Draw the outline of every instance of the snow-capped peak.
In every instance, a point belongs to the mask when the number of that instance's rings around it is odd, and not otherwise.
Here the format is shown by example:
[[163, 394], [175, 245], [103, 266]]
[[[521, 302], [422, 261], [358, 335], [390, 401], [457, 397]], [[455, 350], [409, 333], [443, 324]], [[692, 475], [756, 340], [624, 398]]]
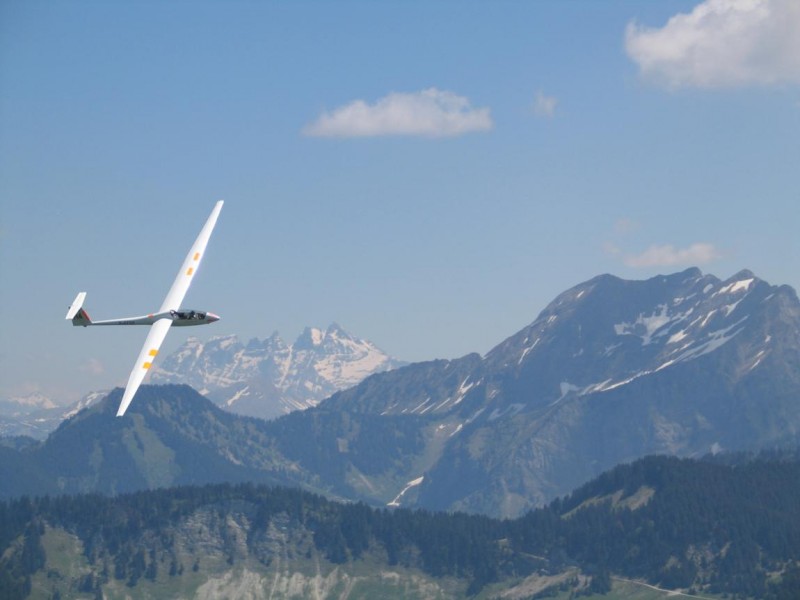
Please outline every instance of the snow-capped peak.
[[770, 286], [749, 271], [743, 270], [724, 281], [695, 269], [642, 281], [626, 281], [610, 275], [602, 275], [564, 292], [545, 308], [533, 323], [489, 352], [485, 357], [490, 364], [517, 371], [529, 371], [536, 381], [551, 390], [553, 402], [567, 394], [579, 395], [618, 388], [643, 377], [693, 361], [722, 350], [738, 339], [730, 354], [739, 366], [735, 370], [737, 377], [762, 366], [770, 355], [762, 334], [758, 334], [754, 314], [761, 314], [764, 303], [773, 302], [784, 295], [781, 288]]
[[256, 416], [270, 417], [311, 406], [337, 391], [355, 385], [371, 374], [397, 367], [403, 364], [387, 355], [370, 342], [354, 337], [334, 322], [326, 330], [307, 326], [292, 345], [287, 345], [276, 332], [263, 341], [253, 337], [245, 346], [234, 335], [213, 337], [203, 344], [195, 338], [188, 339], [186, 343], [153, 370], [152, 381], [160, 383], [188, 383], [220, 404], [235, 411]]
[[17, 405], [31, 409], [51, 409], [57, 406], [51, 399], [43, 394], [36, 392], [22, 396], [16, 396], [8, 399], [8, 403]]

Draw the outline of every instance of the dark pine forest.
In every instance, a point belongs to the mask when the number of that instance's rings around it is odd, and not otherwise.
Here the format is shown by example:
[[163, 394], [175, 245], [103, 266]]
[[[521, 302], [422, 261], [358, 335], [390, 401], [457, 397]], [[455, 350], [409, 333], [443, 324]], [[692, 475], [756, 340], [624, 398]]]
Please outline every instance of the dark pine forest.
[[[175, 525], [201, 509], [211, 508], [221, 517], [235, 509], [250, 514], [247, 542], [252, 554], [267, 566], [272, 558], [258, 547], [258, 541], [275, 518], [307, 533], [315, 551], [335, 565], [357, 560], [378, 548], [389, 564], [418, 568], [435, 577], [452, 576], [468, 581], [468, 594], [478, 593], [485, 585], [539, 573], [557, 573], [575, 565], [591, 578], [585, 592], [604, 593], [610, 589], [612, 575], [640, 579], [662, 587], [728, 594], [734, 597], [779, 600], [800, 598], [800, 463], [797, 453], [701, 460], [650, 457], [615, 468], [570, 495], [514, 520], [496, 520], [484, 516], [372, 508], [362, 503], [340, 504], [301, 490], [240, 484], [172, 488], [110, 497], [98, 495], [22, 498], [0, 503], [0, 598], [23, 598], [30, 592], [31, 576], [44, 566], [46, 557], [41, 541], [46, 526], [62, 528], [80, 537], [88, 563], [98, 567], [79, 584], [81, 591], [101, 596], [101, 585], [113, 577], [134, 587], [141, 578], [155, 579], [158, 574], [176, 576], [197, 565], [178, 562]], [[218, 518], [219, 534], [224, 540], [224, 518]]]

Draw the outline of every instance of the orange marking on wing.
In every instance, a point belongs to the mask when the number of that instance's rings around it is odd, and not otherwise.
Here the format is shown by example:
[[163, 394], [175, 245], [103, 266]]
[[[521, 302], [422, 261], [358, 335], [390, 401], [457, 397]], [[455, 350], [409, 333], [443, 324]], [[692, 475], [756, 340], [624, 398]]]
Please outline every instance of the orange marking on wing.
[[191, 276], [193, 272], [193, 268], [191, 267], [189, 267], [186, 273], [187, 276]]
[[200, 253], [198, 252], [196, 252], [193, 257], [193, 260], [197, 261], [198, 259], [199, 261]]
[[156, 349], [151, 349], [149, 353], [150, 356], [154, 357], [158, 354], [158, 350]]
[[149, 369], [151, 366], [151, 362], [144, 362], [143, 364], [143, 368], [145, 369]]

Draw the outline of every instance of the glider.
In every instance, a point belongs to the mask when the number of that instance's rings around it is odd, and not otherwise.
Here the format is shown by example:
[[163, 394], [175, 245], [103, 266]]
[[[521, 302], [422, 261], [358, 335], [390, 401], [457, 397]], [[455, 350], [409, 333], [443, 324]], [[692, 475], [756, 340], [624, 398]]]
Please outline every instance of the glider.
[[71, 320], [74, 326], [126, 325], [151, 325], [150, 330], [128, 380], [118, 411], [116, 416], [123, 416], [158, 353], [164, 339], [171, 326], [192, 326], [212, 323], [219, 320], [218, 316], [210, 312], [182, 309], [180, 306], [198, 268], [224, 202], [220, 200], [216, 204], [185, 259], [178, 274], [158, 312], [144, 316], [96, 321], [92, 321], [83, 307], [87, 292], [79, 292], [66, 315], [66, 319]]

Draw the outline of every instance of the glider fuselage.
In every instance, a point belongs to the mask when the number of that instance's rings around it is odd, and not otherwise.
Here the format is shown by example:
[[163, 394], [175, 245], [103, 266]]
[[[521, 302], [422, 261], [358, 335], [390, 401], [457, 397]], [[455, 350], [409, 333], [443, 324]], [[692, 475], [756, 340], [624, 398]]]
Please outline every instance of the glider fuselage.
[[86, 318], [84, 311], [79, 311], [82, 313], [73, 318], [73, 325], [78, 326], [119, 325], [152, 325], [157, 321], [163, 319], [168, 319], [172, 320], [172, 326], [191, 326], [209, 324], [218, 321], [220, 317], [211, 312], [186, 309], [181, 309], [136, 317], [95, 321]]

